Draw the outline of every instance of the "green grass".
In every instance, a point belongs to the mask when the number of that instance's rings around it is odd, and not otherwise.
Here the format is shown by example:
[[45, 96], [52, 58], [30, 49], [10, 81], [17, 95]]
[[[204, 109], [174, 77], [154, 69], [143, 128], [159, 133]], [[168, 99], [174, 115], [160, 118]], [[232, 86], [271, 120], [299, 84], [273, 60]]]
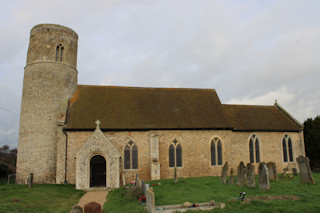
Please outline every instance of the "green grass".
[[[31, 188], [29, 188], [25, 185], [19, 185], [11, 184], [9, 185], [0, 185], [0, 212], [65, 212], [69, 212], [73, 205], [77, 203], [79, 199], [85, 192], [74, 189], [76, 188], [72, 185], [35, 185]], [[0, 182], [3, 183], [3, 181]]]
[[[284, 178], [286, 179], [279, 178], [279, 181], [271, 181], [271, 187], [270, 191], [262, 191], [258, 189], [258, 182], [256, 176], [256, 189], [251, 189], [244, 187], [240, 187], [233, 185], [223, 184], [219, 182], [219, 177], [181, 178], [177, 184], [174, 184], [172, 179], [149, 182], [157, 186], [150, 186], [154, 189], [156, 205], [160, 205], [181, 204], [188, 201], [192, 203], [203, 202], [214, 200], [219, 203], [223, 202], [227, 205], [224, 210], [219, 209], [215, 209], [210, 212], [298, 212], [320, 212], [320, 174], [313, 173], [316, 183], [316, 185], [301, 183], [299, 176], [292, 179]], [[113, 190], [109, 193], [107, 198], [108, 202], [104, 206], [104, 212], [144, 212], [144, 206], [139, 205], [137, 199], [130, 199], [124, 196], [126, 189], [122, 188]], [[249, 203], [233, 202], [228, 201], [240, 195], [238, 194], [243, 191], [247, 193], [247, 197], [274, 195], [293, 195], [301, 198], [295, 201], [291, 200], [275, 200], [266, 202], [256, 200]], [[161, 185], [156, 184], [161, 182]]]

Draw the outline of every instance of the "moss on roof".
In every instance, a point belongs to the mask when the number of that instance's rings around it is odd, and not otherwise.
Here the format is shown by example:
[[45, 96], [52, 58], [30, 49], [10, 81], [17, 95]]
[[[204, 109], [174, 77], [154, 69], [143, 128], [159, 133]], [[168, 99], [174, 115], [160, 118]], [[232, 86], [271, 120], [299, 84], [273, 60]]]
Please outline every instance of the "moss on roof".
[[274, 106], [270, 106], [236, 105], [223, 105], [226, 114], [229, 120], [232, 124], [234, 130], [245, 131], [297, 131], [301, 130], [301, 126], [298, 125], [278, 108], [279, 107]]
[[100, 86], [91, 86], [79, 85], [71, 100], [70, 98], [65, 129], [69, 130], [94, 129], [96, 119], [101, 121], [101, 129], [124, 130], [173, 129], [221, 129], [232, 128], [228, 121], [216, 92], [214, 89], [191, 89], [169, 88], [152, 88], [130, 87]]
[[78, 85], [73, 97], [70, 97], [65, 128], [67, 130], [92, 130], [96, 128], [95, 120], [101, 120], [100, 128], [104, 130], [132, 130], [183, 129], [232, 129], [236, 131], [301, 131], [301, 126], [294, 122], [294, 120], [276, 106], [224, 105], [221, 104], [215, 89], [192, 89], [170, 88], [153, 88], [131, 87], [105, 86], [94, 86]]

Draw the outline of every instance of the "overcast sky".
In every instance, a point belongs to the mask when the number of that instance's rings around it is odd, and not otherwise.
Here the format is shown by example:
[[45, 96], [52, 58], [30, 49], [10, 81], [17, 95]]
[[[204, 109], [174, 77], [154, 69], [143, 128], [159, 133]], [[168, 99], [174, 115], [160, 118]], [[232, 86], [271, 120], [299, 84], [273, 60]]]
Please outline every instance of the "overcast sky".
[[88, 1], [76, 0], [57, 0], [53, 1], [39, 0], [0, 0], [0, 30], [0, 146], [7, 144], [13, 147], [18, 146], [19, 118], [24, 70], [30, 30], [34, 26], [41, 23], [52, 23], [67, 26], [79, 34], [78, 53], [78, 83], [90, 85], [107, 85], [157, 87], [207, 88], [216, 89], [222, 103], [235, 104], [273, 105], [275, 100], [290, 113], [301, 122], [320, 113], [320, 0], [274, 0], [229, 1], [201, 0], [93, 0]]

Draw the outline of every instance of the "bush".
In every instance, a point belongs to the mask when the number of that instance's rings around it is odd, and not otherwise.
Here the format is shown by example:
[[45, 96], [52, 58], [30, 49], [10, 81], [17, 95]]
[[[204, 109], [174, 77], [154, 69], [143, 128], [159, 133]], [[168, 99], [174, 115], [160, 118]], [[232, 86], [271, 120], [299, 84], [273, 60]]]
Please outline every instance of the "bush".
[[130, 198], [134, 198], [139, 199], [142, 195], [143, 197], [144, 193], [142, 189], [140, 188], [142, 187], [132, 187], [132, 189], [131, 187], [127, 193], [127, 196]]

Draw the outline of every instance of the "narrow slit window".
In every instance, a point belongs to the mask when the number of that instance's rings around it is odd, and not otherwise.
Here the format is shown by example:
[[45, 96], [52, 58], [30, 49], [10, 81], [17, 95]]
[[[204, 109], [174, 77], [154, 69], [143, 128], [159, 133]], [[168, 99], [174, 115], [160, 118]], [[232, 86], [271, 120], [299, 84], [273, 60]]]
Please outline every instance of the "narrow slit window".
[[180, 144], [178, 144], [176, 148], [176, 166], [178, 167], [182, 167], [182, 148]]
[[293, 162], [293, 157], [292, 146], [292, 142], [290, 136], [288, 139], [288, 144], [289, 158], [290, 162]]
[[218, 160], [218, 165], [222, 165], [223, 164], [222, 159], [222, 144], [220, 140], [219, 139], [217, 146]]
[[130, 163], [131, 165], [130, 160], [131, 162], [130, 157], [131, 159], [130, 154], [130, 148], [127, 144], [127, 146], [125, 146], [124, 153], [124, 165], [125, 169], [130, 169]]
[[174, 146], [171, 144], [169, 148], [169, 167], [175, 167], [175, 153]]
[[215, 147], [215, 143], [212, 139], [211, 146], [211, 165], [216, 165], [216, 152]]

